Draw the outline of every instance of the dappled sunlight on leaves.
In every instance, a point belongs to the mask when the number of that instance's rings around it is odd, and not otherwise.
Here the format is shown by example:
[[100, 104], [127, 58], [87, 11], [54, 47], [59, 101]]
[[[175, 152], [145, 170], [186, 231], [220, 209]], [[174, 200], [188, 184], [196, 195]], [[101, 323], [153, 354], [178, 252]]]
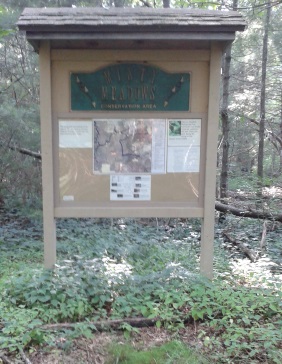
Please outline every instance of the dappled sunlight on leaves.
[[[199, 275], [200, 240], [200, 225], [198, 220], [190, 221], [173, 219], [169, 221], [149, 219], [145, 220], [123, 219], [63, 219], [58, 221], [58, 261], [53, 271], [47, 271], [30, 261], [42, 251], [42, 244], [31, 238], [27, 240], [28, 232], [34, 229], [32, 220], [26, 224], [25, 236], [21, 236], [21, 226], [19, 217], [15, 226], [12, 219], [6, 223], [3, 238], [0, 243], [4, 253], [1, 257], [1, 271], [4, 275], [0, 281], [4, 294], [0, 301], [2, 320], [4, 329], [0, 335], [0, 345], [16, 351], [18, 346], [27, 348], [36, 345], [49, 345], [70, 347], [74, 338], [95, 332], [95, 324], [117, 320], [126, 320], [120, 326], [126, 336], [138, 335], [136, 329], [126, 322], [127, 318], [153, 320], [159, 330], [167, 329], [187, 335], [187, 325], [194, 323], [195, 330], [193, 340], [206, 353], [214, 353], [215, 358], [222, 358], [222, 363], [240, 363], [259, 356], [266, 358], [264, 343], [259, 339], [264, 335], [270, 339], [269, 356], [279, 358], [278, 343], [281, 339], [279, 328], [281, 317], [281, 276], [278, 272], [279, 258], [274, 249], [280, 245], [280, 227], [276, 227], [267, 233], [267, 245], [263, 254], [259, 252], [258, 244], [260, 240], [261, 226], [258, 222], [228, 217], [224, 226], [216, 224], [215, 255], [214, 259], [215, 277], [213, 283]], [[222, 233], [230, 225], [232, 229], [231, 234], [259, 253], [256, 263], [250, 263], [238, 249], [223, 240]], [[70, 329], [52, 331], [43, 329], [44, 325], [73, 324]], [[15, 260], [15, 265], [9, 269], [11, 255]], [[28, 265], [19, 264], [24, 258]], [[11, 225], [14, 230], [7, 232]]]

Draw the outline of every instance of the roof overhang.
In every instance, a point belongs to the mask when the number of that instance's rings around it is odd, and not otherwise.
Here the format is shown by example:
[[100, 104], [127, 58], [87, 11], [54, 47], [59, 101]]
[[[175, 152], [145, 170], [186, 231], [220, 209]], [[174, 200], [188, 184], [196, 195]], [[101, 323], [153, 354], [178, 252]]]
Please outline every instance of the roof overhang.
[[100, 8], [27, 8], [23, 12], [17, 24], [20, 31], [25, 32], [27, 39], [38, 52], [41, 40], [50, 40], [52, 48], [121, 48], [125, 49], [148, 48], [183, 48], [191, 46], [208, 45], [212, 41], [219, 41], [225, 44], [231, 42], [235, 39], [235, 32], [244, 30], [246, 25], [244, 20], [238, 12], [230, 11], [208, 11], [193, 9], [164, 9], [142, 8], [112, 8], [108, 9]]

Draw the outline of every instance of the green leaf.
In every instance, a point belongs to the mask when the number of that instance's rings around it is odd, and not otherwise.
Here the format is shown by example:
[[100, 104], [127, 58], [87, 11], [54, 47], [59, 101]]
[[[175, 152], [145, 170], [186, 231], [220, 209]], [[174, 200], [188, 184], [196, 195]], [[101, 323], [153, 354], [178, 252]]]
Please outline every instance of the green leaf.
[[49, 301], [51, 297], [48, 295], [44, 296], [38, 297], [38, 300], [43, 303], [45, 303]]

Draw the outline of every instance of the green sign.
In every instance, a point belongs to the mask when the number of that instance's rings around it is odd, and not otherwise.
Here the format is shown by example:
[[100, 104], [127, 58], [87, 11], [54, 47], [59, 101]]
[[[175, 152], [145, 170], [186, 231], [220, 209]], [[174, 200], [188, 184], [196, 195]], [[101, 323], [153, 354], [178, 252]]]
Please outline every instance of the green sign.
[[158, 68], [142, 64], [127, 63], [108, 66], [98, 71], [91, 73], [71, 73], [71, 110], [76, 111], [92, 111], [96, 110], [119, 111], [189, 111], [189, 105], [190, 79], [190, 73], [167, 73]]

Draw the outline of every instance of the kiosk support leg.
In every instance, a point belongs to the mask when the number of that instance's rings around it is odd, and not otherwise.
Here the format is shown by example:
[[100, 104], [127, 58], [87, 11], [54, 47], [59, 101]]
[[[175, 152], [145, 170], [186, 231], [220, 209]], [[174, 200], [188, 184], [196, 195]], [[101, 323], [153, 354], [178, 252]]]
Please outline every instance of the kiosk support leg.
[[52, 131], [51, 92], [51, 66], [50, 45], [50, 41], [41, 41], [39, 54], [40, 64], [40, 108], [41, 130], [41, 144], [42, 166], [42, 177], [43, 199], [43, 218], [44, 240], [44, 264], [45, 268], [53, 268], [56, 261], [56, 224], [54, 214], [54, 197], [53, 174], [53, 144]]
[[204, 217], [202, 222], [201, 243], [200, 271], [202, 275], [212, 279], [213, 275], [213, 254], [214, 232], [215, 191], [216, 189], [216, 170], [217, 148], [218, 129], [219, 109], [220, 72], [221, 68], [221, 61], [222, 51], [219, 45], [213, 42], [211, 50], [210, 61], [209, 92], [209, 98], [208, 115], [207, 132], [206, 155], [206, 161], [204, 197]]

